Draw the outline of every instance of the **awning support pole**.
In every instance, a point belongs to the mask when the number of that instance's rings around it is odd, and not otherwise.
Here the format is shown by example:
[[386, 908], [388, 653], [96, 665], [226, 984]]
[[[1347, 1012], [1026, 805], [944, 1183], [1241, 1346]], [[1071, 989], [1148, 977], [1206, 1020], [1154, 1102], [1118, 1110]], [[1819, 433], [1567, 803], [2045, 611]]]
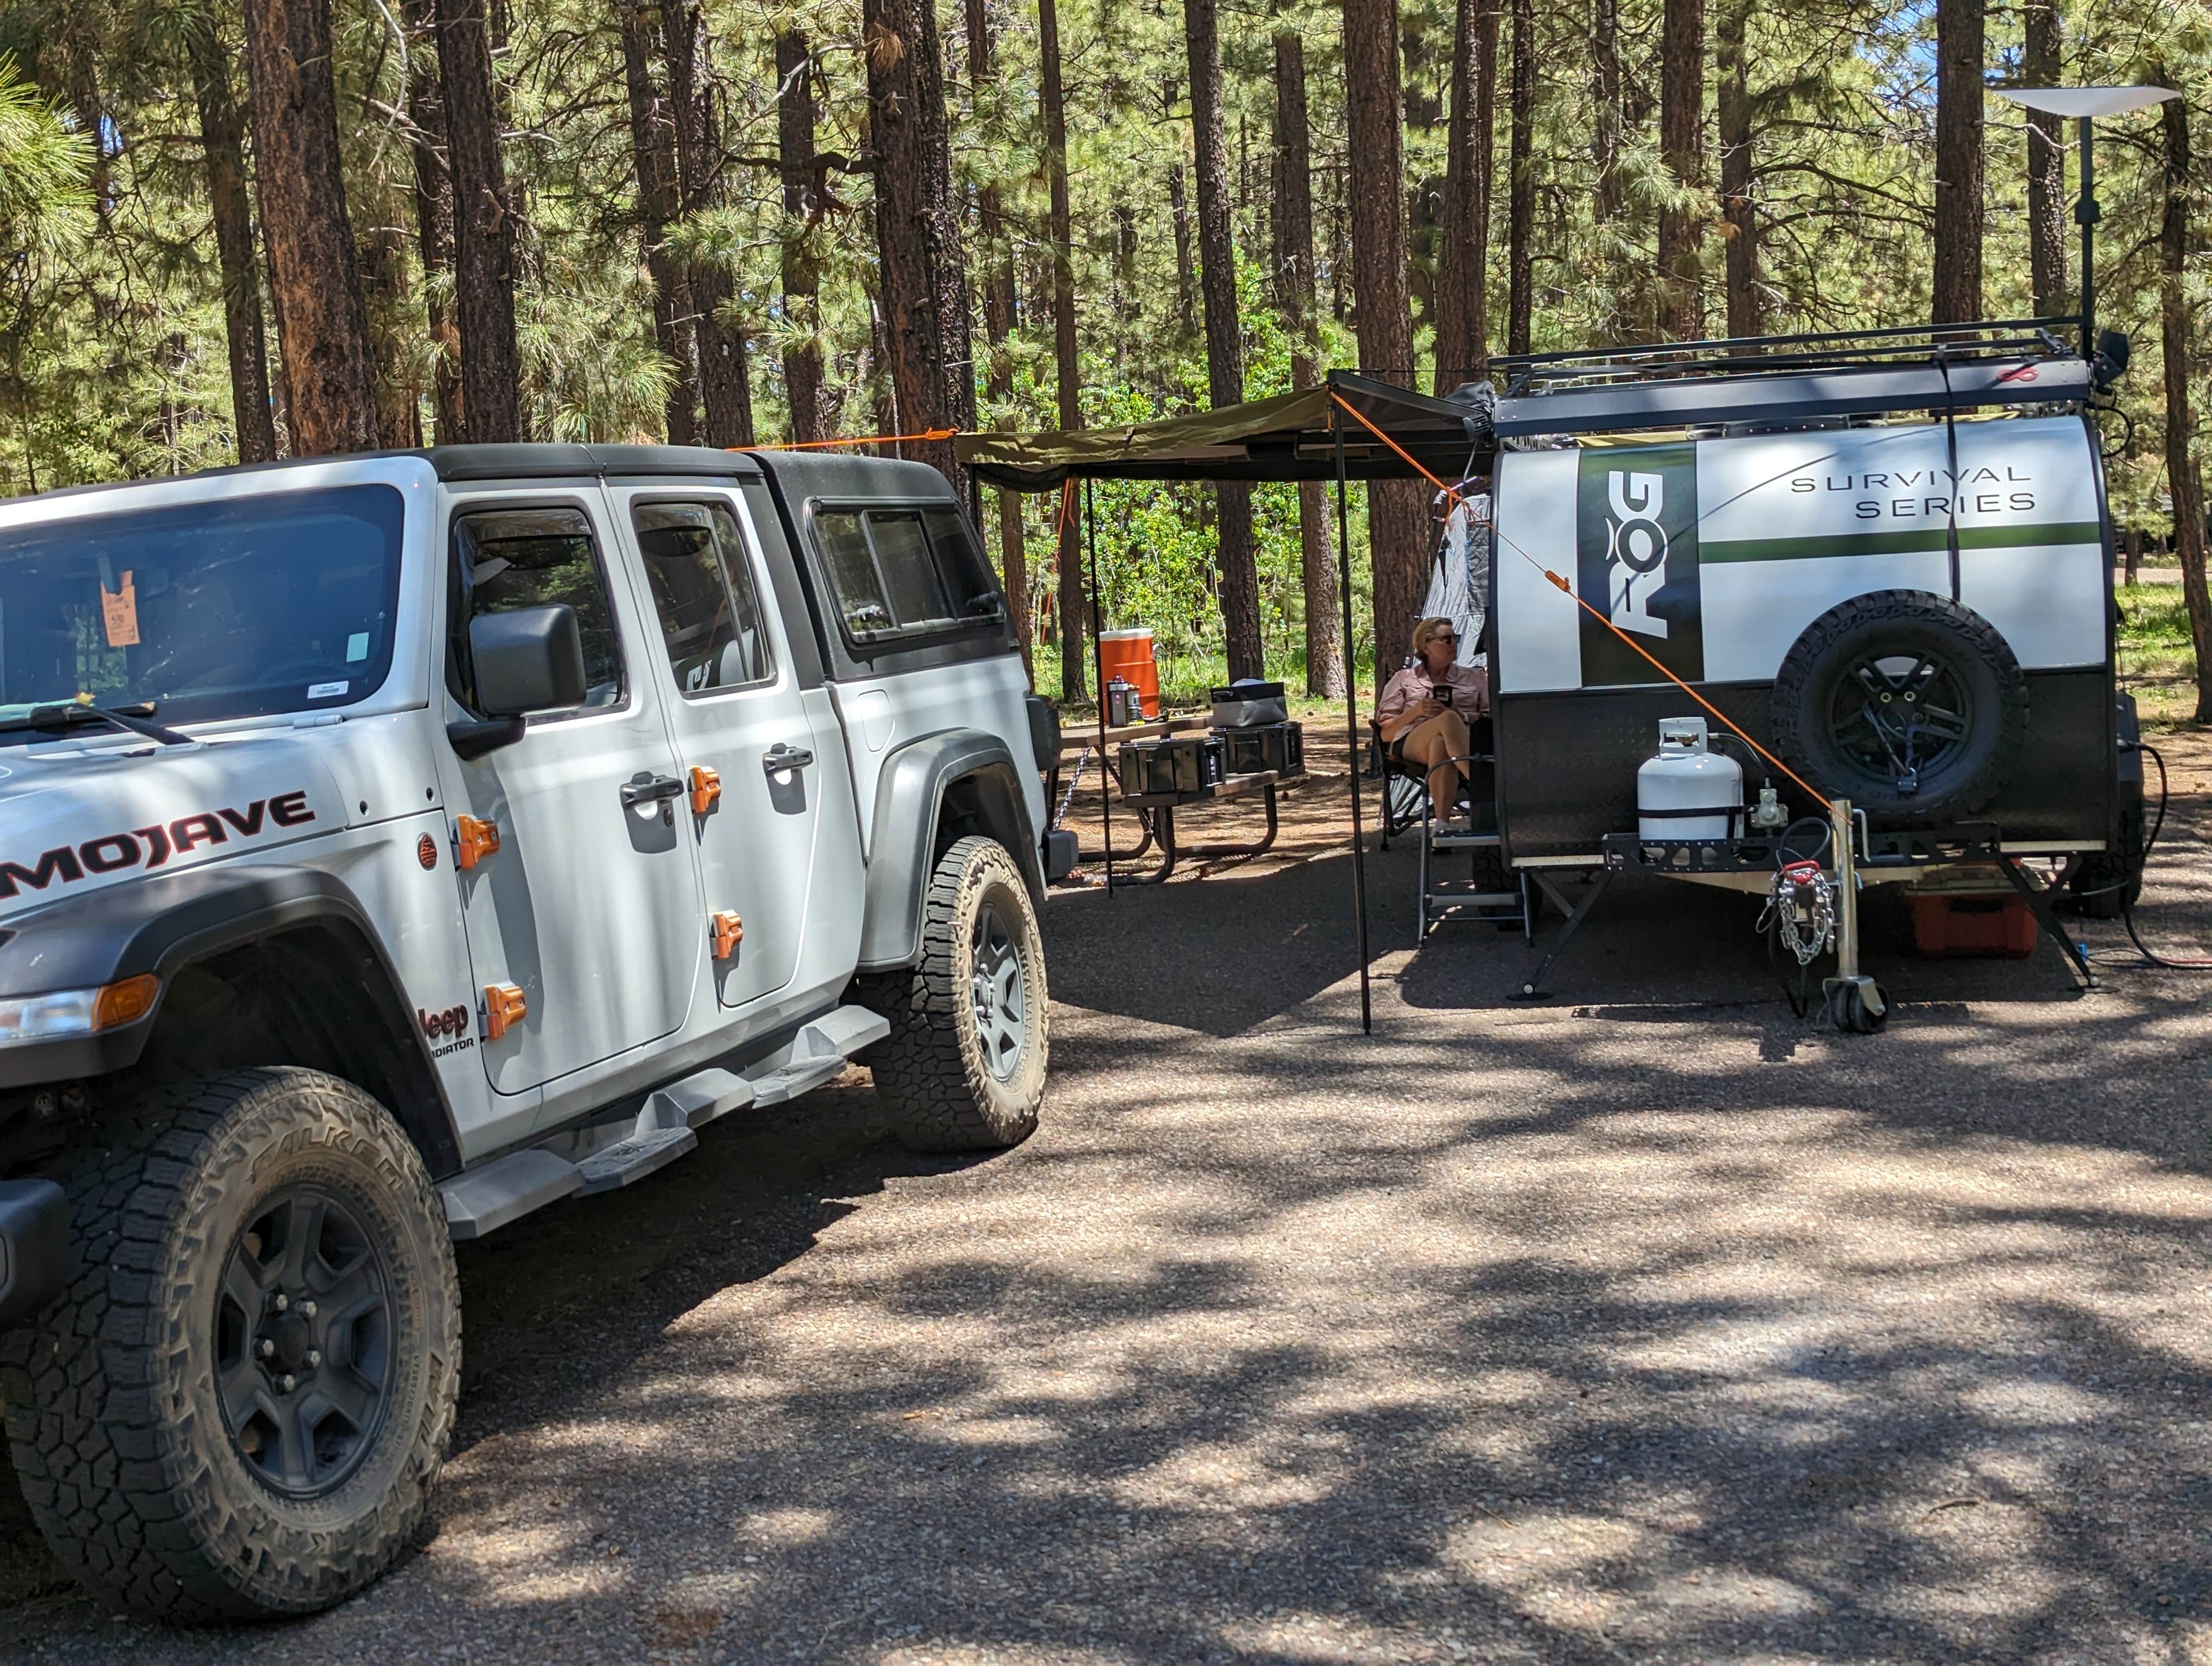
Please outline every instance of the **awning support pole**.
[[1101, 762], [1100, 783], [1107, 894], [1111, 897], [1115, 892], [1110, 802], [1114, 774], [1113, 763], [1107, 744], [1108, 714], [1103, 670], [1101, 605], [1096, 550], [1095, 502], [1091, 478], [1085, 477], [1083, 483], [1084, 509], [1095, 671], [1094, 690], [1097, 696], [1098, 742]]
[[1360, 745], [1357, 712], [1357, 663], [1353, 633], [1348, 545], [1348, 517], [1346, 456], [1340, 415], [1332, 403], [1330, 413], [1336, 474], [1337, 550], [1346, 689], [1346, 702], [1352, 835], [1352, 844], [1356, 951], [1358, 958], [1363, 1034], [1371, 1034], [1371, 999], [1369, 964], [1366, 894], [1360, 797]]

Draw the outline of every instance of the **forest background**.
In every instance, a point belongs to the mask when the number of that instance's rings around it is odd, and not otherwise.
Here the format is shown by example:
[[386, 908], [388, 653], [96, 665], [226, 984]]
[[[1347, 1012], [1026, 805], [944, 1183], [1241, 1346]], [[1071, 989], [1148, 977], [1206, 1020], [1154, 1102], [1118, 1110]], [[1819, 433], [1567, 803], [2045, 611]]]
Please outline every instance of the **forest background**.
[[[2074, 307], [2071, 136], [1990, 94], [2002, 85], [2156, 82], [2184, 98], [2100, 126], [2100, 313], [2139, 350], [2104, 427], [2115, 520], [2182, 570], [2199, 719], [2212, 714], [2196, 417], [2204, 396], [2203, 131], [2212, 30], [2197, 0], [0, 0], [0, 491], [15, 493], [285, 456], [465, 440], [672, 441], [725, 446], [947, 430], [1121, 425], [1303, 386], [1334, 364], [1439, 391], [1483, 375], [1492, 352], [2062, 313]], [[1152, 627], [1176, 685], [1259, 672], [1341, 690], [1330, 529], [1318, 487], [1101, 486], [1097, 527], [1106, 624]], [[1085, 605], [1060, 501], [982, 491], [975, 500], [1045, 690], [1085, 696]], [[1358, 492], [1356, 669], [1395, 658], [1425, 579], [1432, 534], [1426, 489], [1400, 483]], [[900, 447], [968, 483], [939, 438]]]

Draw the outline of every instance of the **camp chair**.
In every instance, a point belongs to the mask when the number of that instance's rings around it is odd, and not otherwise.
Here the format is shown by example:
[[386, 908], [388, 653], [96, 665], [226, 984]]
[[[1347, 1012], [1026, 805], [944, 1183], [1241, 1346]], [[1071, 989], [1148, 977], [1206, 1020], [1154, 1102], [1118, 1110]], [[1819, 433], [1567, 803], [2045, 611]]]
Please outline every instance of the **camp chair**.
[[1371, 774], [1381, 781], [1382, 818], [1381, 849], [1389, 850], [1391, 838], [1401, 835], [1423, 819], [1428, 806], [1425, 769], [1407, 763], [1391, 743], [1383, 741], [1379, 721], [1370, 718]]

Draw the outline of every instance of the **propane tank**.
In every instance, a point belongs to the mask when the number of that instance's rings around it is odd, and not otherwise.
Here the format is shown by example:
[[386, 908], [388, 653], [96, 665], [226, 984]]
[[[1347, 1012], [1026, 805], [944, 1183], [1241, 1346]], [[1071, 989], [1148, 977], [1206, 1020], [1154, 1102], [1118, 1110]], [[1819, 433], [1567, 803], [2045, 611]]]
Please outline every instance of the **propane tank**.
[[1708, 751], [1707, 721], [1700, 716], [1660, 720], [1660, 751], [1641, 765], [1638, 775], [1638, 837], [1645, 841], [1725, 840], [1735, 836], [1742, 804], [1742, 770], [1735, 759]]

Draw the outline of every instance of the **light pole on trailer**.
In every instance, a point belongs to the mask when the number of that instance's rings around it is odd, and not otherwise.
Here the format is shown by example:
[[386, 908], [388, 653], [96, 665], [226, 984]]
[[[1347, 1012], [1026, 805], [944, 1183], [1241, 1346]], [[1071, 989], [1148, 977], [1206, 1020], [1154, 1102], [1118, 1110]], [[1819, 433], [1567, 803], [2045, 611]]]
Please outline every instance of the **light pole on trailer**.
[[2094, 314], [2094, 234], [2101, 211], [2095, 198], [2092, 125], [2094, 118], [2131, 112], [2180, 96], [2175, 90], [2151, 86], [2104, 86], [2069, 88], [1994, 88], [1999, 95], [2024, 106], [2077, 121], [2081, 183], [2074, 216], [2081, 232], [2081, 270], [2079, 312], [2081, 355], [2085, 362], [2094, 363], [2098, 355]]

